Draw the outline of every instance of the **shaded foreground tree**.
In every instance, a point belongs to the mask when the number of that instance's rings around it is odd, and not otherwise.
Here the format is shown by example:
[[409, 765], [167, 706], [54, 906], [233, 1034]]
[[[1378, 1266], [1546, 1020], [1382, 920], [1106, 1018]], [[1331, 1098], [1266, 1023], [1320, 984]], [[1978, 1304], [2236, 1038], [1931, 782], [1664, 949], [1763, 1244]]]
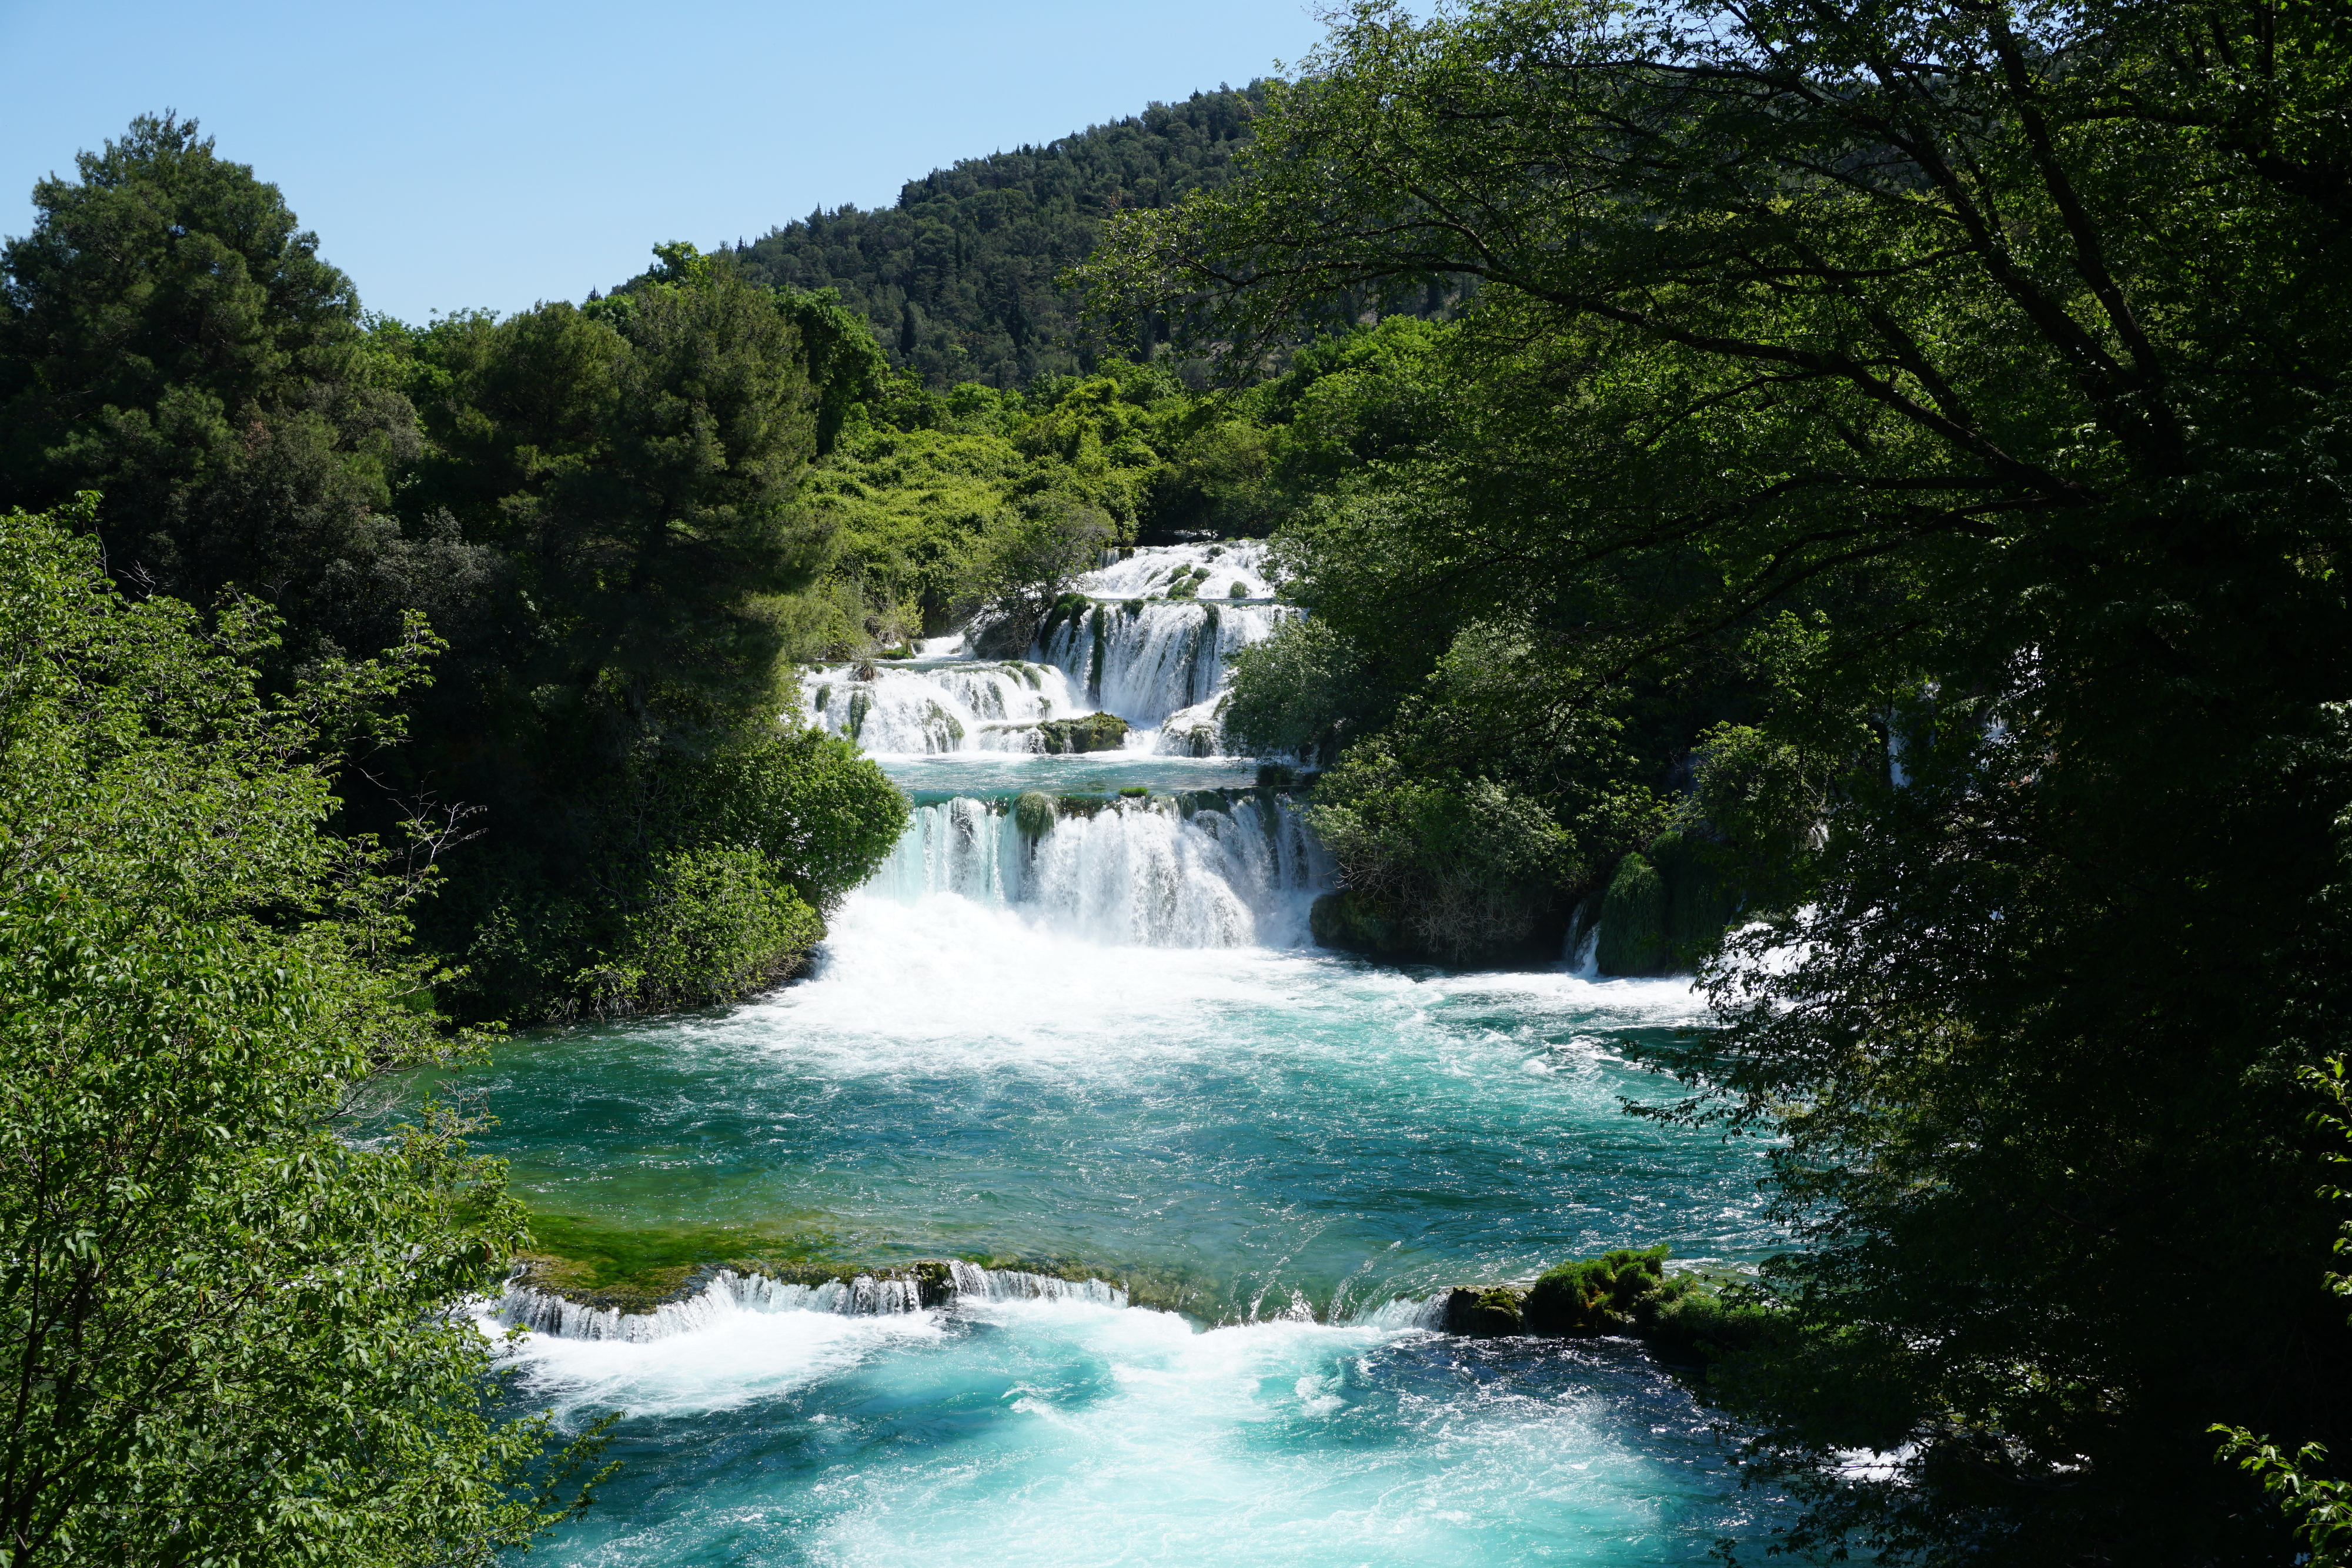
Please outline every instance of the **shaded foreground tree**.
[[2350, 1453], [2347, 1325], [2319, 1279], [2332, 1229], [2304, 1071], [2346, 1045], [2344, 809], [2352, 801], [2352, 616], [2345, 601], [2352, 177], [2352, 15], [2322, 3], [1769, 5], [1698, 9], [1503, 0], [1417, 19], [1382, 4], [1354, 8], [1297, 83], [1271, 91], [1240, 179], [1171, 213], [1127, 214], [1086, 273], [1115, 320], [1148, 306], [1196, 319], [1245, 375], [1314, 298], [1473, 277], [1486, 287], [1448, 350], [1457, 413], [1434, 448], [1355, 486], [1329, 525], [1361, 547], [1347, 614], [1517, 626], [1539, 667], [1524, 686], [1531, 728], [1606, 710], [1624, 685], [1729, 659], [1764, 685], [1749, 712], [1699, 749], [1685, 825], [1748, 888], [1750, 922], [1705, 971], [1722, 1025], [1669, 1064], [1697, 1086], [1684, 1118], [1777, 1135], [1780, 1212], [1801, 1243], [1759, 1287], [1801, 1334], [1718, 1367], [1715, 1385], [1759, 1427], [1753, 1463], [1811, 1505], [1781, 1544], [1937, 1563], [2284, 1562], [2294, 1544], [2248, 1479], [2216, 1462], [2210, 1423]]
[[458, 1306], [496, 1285], [526, 1229], [497, 1163], [467, 1155], [454, 1116], [429, 1104], [400, 1126], [362, 1114], [372, 1076], [448, 1054], [427, 1006], [432, 970], [405, 955], [409, 903], [433, 873], [425, 846], [385, 846], [321, 831], [334, 806], [331, 758], [398, 737], [384, 704], [419, 676], [431, 640], [418, 627], [381, 662], [331, 666], [280, 701], [256, 695], [256, 663], [273, 635], [269, 617], [247, 602], [225, 605], [210, 634], [174, 600], [126, 601], [105, 580], [95, 546], [52, 517], [0, 515], [0, 1560], [12, 1564], [478, 1564], [533, 1538], [587, 1500], [576, 1483], [600, 1440], [559, 1444], [544, 1419], [501, 1420], [488, 1342]]

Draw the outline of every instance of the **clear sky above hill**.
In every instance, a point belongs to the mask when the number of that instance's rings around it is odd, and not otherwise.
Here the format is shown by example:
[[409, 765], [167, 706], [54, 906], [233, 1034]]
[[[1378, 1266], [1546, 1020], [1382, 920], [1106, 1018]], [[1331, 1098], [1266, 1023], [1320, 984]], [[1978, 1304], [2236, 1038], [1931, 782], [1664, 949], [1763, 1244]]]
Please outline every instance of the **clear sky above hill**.
[[990, 5], [918, 0], [861, 5], [709, 0], [690, 8], [541, 0], [412, 0], [400, 5], [135, 0], [0, 0], [0, 234], [28, 230], [32, 183], [121, 131], [135, 113], [173, 109], [199, 120], [222, 152], [279, 184], [329, 258], [354, 276], [367, 306], [410, 319], [467, 306], [515, 310], [541, 298], [574, 298], [641, 271], [655, 242], [748, 239], [818, 206], [890, 204], [902, 182], [958, 159], [1055, 137], [1224, 81], [1237, 85], [1305, 54], [1322, 32], [1304, 0], [1196, 0], [1181, 6], [1119, 0], [1004, 0]]

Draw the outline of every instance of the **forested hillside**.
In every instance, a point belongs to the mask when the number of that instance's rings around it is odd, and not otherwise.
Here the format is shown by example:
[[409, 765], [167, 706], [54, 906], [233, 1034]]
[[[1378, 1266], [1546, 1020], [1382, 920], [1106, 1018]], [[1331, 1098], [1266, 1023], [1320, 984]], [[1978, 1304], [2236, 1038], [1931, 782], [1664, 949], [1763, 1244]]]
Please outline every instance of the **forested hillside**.
[[1169, 335], [1165, 319], [1145, 314], [1123, 332], [1105, 337], [1080, 324], [1076, 296], [1056, 287], [1057, 276], [1089, 254], [1104, 217], [1128, 207], [1163, 207], [1192, 192], [1223, 184], [1265, 92], [1262, 83], [1202, 93], [1047, 143], [963, 161], [908, 183], [892, 209], [819, 211], [762, 236], [739, 254], [749, 275], [772, 284], [837, 290], [843, 302], [867, 317], [894, 367], [914, 370], [934, 390], [971, 380], [1009, 389], [1046, 372], [1090, 372], [1106, 351], [1143, 358]]

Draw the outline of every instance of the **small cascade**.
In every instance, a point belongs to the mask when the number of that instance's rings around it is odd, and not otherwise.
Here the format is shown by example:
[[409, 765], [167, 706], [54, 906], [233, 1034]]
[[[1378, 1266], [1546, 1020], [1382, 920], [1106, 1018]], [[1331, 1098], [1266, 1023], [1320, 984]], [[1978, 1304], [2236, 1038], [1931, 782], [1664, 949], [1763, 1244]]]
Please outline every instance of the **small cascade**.
[[916, 809], [891, 857], [866, 884], [867, 891], [908, 903], [929, 894], [953, 893], [984, 904], [1033, 910], [1053, 925], [1096, 941], [1142, 946], [1206, 947], [1289, 945], [1303, 936], [1305, 901], [1329, 879], [1328, 857], [1294, 806], [1265, 792], [1195, 791], [1181, 797], [1089, 801], [1083, 809], [1037, 794], [1014, 802], [961, 798]]
[[803, 675], [801, 687], [802, 716], [813, 725], [857, 742], [869, 755], [898, 756], [972, 751], [1038, 753], [1046, 749], [1036, 726], [1046, 719], [1076, 716], [1091, 711], [1073, 691], [1061, 669], [1024, 660], [998, 663], [945, 660], [926, 663], [826, 666]]
[[[564, 1339], [648, 1343], [708, 1329], [741, 1313], [813, 1312], [861, 1317], [903, 1316], [923, 1311], [922, 1287], [917, 1279], [863, 1275], [811, 1285], [721, 1269], [697, 1293], [639, 1314], [585, 1305], [519, 1281], [509, 1285], [489, 1314], [499, 1322]], [[1127, 1291], [1097, 1278], [1075, 1281], [1013, 1270], [991, 1270], [957, 1260], [946, 1265], [954, 1301], [1066, 1301], [1123, 1308], [1129, 1304]]]
[[1386, 1330], [1422, 1329], [1438, 1333], [1444, 1328], [1450, 1292], [1440, 1291], [1425, 1298], [1399, 1297], [1356, 1313], [1351, 1320], [1356, 1326]]
[[1127, 1291], [1098, 1279], [1074, 1281], [1018, 1270], [991, 1270], [957, 1260], [949, 1265], [956, 1296], [962, 1300], [994, 1301], [1069, 1301], [1120, 1308], [1130, 1304]]
[[650, 1313], [624, 1313], [616, 1308], [594, 1308], [520, 1282], [509, 1286], [491, 1314], [500, 1322], [568, 1339], [646, 1343], [706, 1329], [739, 1312], [811, 1312], [856, 1316], [881, 1316], [916, 1312], [921, 1306], [919, 1287], [915, 1280], [862, 1275], [808, 1286], [720, 1269], [703, 1290], [683, 1300], [658, 1304]]
[[1275, 603], [1262, 569], [1262, 545], [1154, 547], [1131, 551], [1078, 580], [1076, 591], [1087, 601], [1047, 620], [1029, 659], [986, 662], [963, 656], [961, 636], [929, 640], [918, 659], [826, 665], [803, 674], [801, 716], [880, 758], [967, 752], [1043, 753], [1051, 750], [1039, 725], [1108, 711], [1133, 726], [1127, 749], [1194, 757], [1222, 755], [1219, 718], [1232, 654], [1266, 637], [1294, 611]]
[[1215, 701], [1224, 693], [1229, 658], [1242, 647], [1266, 638], [1290, 612], [1275, 604], [1129, 600], [1100, 601], [1090, 610], [1048, 624], [1035, 650], [1039, 659], [1061, 671], [1071, 688], [1093, 706], [1161, 732], [1162, 749], [1199, 755], [1213, 753], [1216, 737], [1197, 735], [1202, 725], [1213, 726]]

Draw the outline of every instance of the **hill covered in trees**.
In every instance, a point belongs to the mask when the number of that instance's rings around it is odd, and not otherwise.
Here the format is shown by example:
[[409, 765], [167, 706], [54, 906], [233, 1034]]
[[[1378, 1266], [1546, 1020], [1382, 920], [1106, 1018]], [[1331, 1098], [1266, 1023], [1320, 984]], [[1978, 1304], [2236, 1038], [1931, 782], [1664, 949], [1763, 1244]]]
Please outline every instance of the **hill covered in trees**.
[[1103, 219], [1120, 209], [1170, 206], [1192, 191], [1223, 185], [1265, 95], [1264, 82], [1238, 89], [1222, 88], [1036, 146], [963, 161], [908, 183], [892, 209], [818, 211], [772, 232], [738, 253], [747, 273], [771, 285], [838, 289], [841, 300], [869, 319], [894, 367], [916, 371], [934, 390], [973, 380], [1007, 389], [1045, 373], [1091, 372], [1103, 352], [1120, 350], [1142, 359], [1169, 336], [1165, 320], [1146, 314], [1127, 342], [1104, 343], [1079, 324], [1077, 296], [1056, 287], [1056, 277], [1091, 253]]

